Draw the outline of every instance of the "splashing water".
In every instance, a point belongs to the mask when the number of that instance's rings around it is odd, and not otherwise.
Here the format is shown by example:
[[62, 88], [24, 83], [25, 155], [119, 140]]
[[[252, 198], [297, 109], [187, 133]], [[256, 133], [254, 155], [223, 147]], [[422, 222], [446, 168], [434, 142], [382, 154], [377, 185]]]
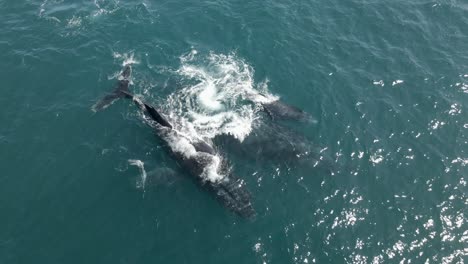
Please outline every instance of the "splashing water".
[[[173, 152], [183, 155], [188, 158], [195, 158], [201, 161], [206, 165], [201, 176], [206, 180], [217, 182], [225, 178], [226, 173], [223, 158], [218, 154], [213, 155], [197, 151], [194, 146], [197, 142], [204, 141], [209, 143], [213, 138], [219, 135], [230, 135], [242, 142], [251, 132], [253, 128], [253, 122], [258, 119], [262, 103], [278, 100], [279, 98], [268, 93], [267, 81], [255, 85], [253, 77], [253, 69], [244, 61], [233, 54], [227, 55], [211, 53], [207, 56], [200, 56], [195, 49], [180, 57], [181, 65], [175, 72], [184, 81], [189, 83], [168, 96], [164, 104], [159, 105], [163, 113], [167, 115], [173, 127], [171, 131], [161, 134], [167, 141]], [[126, 54], [114, 53], [114, 59], [125, 60], [123, 64], [136, 62], [132, 53]]]
[[253, 121], [257, 118], [261, 103], [274, 101], [279, 98], [268, 93], [266, 81], [258, 85], [265, 93], [260, 93], [253, 79], [254, 71], [247, 63], [233, 54], [226, 55], [210, 53], [207, 57], [199, 56], [195, 49], [190, 52], [180, 57], [181, 65], [177, 72], [182, 78], [196, 83], [193, 85], [189, 85], [169, 96], [167, 108], [171, 119], [178, 119], [179, 129], [187, 134], [196, 134], [199, 138], [211, 139], [218, 135], [224, 134], [234, 136], [238, 141], [242, 141], [251, 133]]
[[137, 188], [145, 189], [145, 185], [147, 177], [147, 174], [144, 168], [144, 163], [140, 160], [129, 159], [128, 161], [130, 165], [137, 166], [140, 172], [141, 178], [139, 182], [137, 184]]
[[113, 52], [113, 56], [115, 59], [122, 60], [122, 66], [125, 66], [135, 64], [140, 64], [140, 61], [137, 60], [133, 52], [128, 52], [123, 53]]

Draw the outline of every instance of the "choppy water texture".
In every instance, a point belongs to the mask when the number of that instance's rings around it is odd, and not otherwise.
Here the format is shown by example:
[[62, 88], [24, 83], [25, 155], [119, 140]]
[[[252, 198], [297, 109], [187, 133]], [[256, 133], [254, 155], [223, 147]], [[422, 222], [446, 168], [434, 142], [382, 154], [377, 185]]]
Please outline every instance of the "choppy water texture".
[[[468, 4], [464, 1], [451, 0], [431, 1], [215, 1], [19, 0], [0, 0], [0, 76], [2, 81], [0, 103], [0, 263], [464, 263], [468, 258], [468, 199], [467, 175], [468, 108]], [[242, 219], [226, 210], [208, 193], [196, 185], [161, 148], [162, 143], [141, 120], [133, 103], [120, 100], [101, 113], [93, 113], [89, 108], [115, 84], [123, 64], [133, 64], [132, 91], [177, 120], [178, 127], [187, 134], [213, 140], [221, 154], [231, 162], [232, 170], [244, 180], [252, 194], [258, 215], [254, 221]], [[302, 123], [269, 119], [252, 101], [277, 99], [305, 110], [317, 119], [316, 123]]]

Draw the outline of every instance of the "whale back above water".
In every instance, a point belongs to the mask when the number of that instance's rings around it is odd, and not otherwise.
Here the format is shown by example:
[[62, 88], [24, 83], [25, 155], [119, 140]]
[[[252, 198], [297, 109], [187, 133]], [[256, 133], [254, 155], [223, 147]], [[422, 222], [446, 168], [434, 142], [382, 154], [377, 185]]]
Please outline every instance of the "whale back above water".
[[134, 96], [129, 90], [131, 69], [129, 65], [121, 73], [121, 77], [115, 90], [97, 102], [93, 107], [93, 111], [98, 111], [104, 109], [118, 99], [123, 98], [131, 99], [142, 111], [149, 125], [154, 128], [156, 133], [166, 144], [165, 148], [191, 176], [205, 188], [215, 195], [216, 199], [231, 211], [242, 217], [251, 219], [255, 217], [256, 213], [251, 202], [250, 192], [246, 188], [242, 181], [236, 177], [223, 165], [223, 161], [213, 147], [202, 139], [192, 139], [185, 136], [173, 128], [171, 122], [165, 117], [153, 106]]

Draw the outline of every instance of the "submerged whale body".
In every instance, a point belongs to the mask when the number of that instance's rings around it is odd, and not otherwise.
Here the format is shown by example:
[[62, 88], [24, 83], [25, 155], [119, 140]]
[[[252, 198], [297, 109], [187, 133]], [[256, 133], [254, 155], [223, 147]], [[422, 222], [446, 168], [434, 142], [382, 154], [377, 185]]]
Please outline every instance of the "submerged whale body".
[[306, 137], [294, 130], [280, 124], [259, 119], [255, 122], [253, 131], [241, 142], [229, 136], [225, 135], [218, 136], [214, 139], [215, 143], [237, 156], [262, 164], [272, 164], [276, 165], [283, 164], [289, 167], [301, 167], [313, 170], [328, 172], [336, 172], [339, 168], [334, 161], [329, 155], [325, 148], [314, 143]]
[[272, 119], [289, 119], [296, 120], [304, 122], [308, 122], [317, 123], [316, 119], [314, 118], [308, 113], [294, 106], [289, 105], [279, 100], [277, 100], [270, 102], [266, 103], [262, 103], [263, 109]]
[[156, 133], [166, 144], [165, 148], [194, 179], [213, 194], [226, 208], [242, 217], [249, 218], [255, 217], [256, 213], [251, 202], [250, 192], [247, 190], [243, 181], [236, 177], [223, 165], [224, 161], [218, 156], [215, 149], [209, 144], [203, 140], [199, 139], [192, 139], [185, 136], [176, 130], [168, 119], [158, 112], [155, 107], [142, 101], [133, 95], [129, 90], [131, 69], [128, 64], [121, 73], [121, 77], [115, 90], [98, 101], [92, 108], [95, 112], [104, 109], [116, 100], [120, 98], [125, 98], [133, 100], [143, 113], [145, 120], [154, 129]]

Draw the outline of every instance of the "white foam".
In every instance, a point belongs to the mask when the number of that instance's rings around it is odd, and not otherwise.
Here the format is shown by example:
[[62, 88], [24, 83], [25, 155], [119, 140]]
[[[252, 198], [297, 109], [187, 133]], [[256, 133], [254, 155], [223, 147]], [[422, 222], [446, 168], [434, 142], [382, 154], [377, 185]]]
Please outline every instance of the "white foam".
[[171, 129], [166, 136], [167, 141], [169, 146], [172, 150], [174, 152], [189, 158], [201, 160], [202, 163], [207, 163], [201, 175], [204, 179], [213, 182], [217, 182], [224, 178], [225, 175], [220, 172], [221, 170], [222, 158], [219, 156], [197, 151], [192, 143], [193, 141], [186, 135], [180, 132], [175, 129]]
[[377, 164], [382, 162], [384, 159], [384, 158], [382, 154], [383, 153], [383, 149], [378, 149], [375, 153], [371, 155], [369, 159], [373, 164]]
[[202, 105], [207, 108], [211, 110], [220, 110], [223, 106], [223, 104], [218, 100], [221, 98], [218, 98], [217, 93], [216, 87], [213, 83], [209, 83], [206, 88], [206, 89], [202, 90], [198, 97], [199, 100]]
[[98, 10], [94, 12], [92, 16], [95, 17], [97, 17], [103, 14], [111, 14], [118, 10], [120, 8], [118, 4], [119, 4], [119, 1], [117, 0], [94, 0], [94, 4], [95, 6]]
[[[176, 72], [188, 83], [193, 83], [171, 94], [161, 107], [171, 121], [173, 129], [164, 134], [172, 151], [188, 158], [198, 159], [205, 165], [201, 176], [206, 180], [216, 182], [224, 178], [225, 174], [221, 168], [223, 163], [221, 156], [196, 151], [192, 143], [202, 140], [209, 141], [215, 137], [223, 134], [232, 136], [240, 141], [244, 140], [251, 132], [253, 128], [253, 122], [257, 118], [261, 104], [278, 100], [278, 97], [268, 93], [268, 79], [256, 85], [253, 76], [253, 69], [243, 60], [232, 54], [227, 55], [211, 53], [203, 57], [194, 49], [180, 57], [181, 66]], [[128, 54], [113, 53], [116, 59], [122, 59], [126, 62], [134, 63], [134, 57], [132, 53]]]
[[45, 13], [46, 11], [46, 7], [49, 5], [48, 0], [44, 0], [40, 5], [38, 15], [39, 18], [44, 18], [45, 20], [52, 21], [59, 23], [61, 23], [61, 20], [54, 16], [50, 16]]
[[130, 65], [134, 64], [138, 64], [141, 62], [136, 59], [134, 54], [133, 52], [123, 53], [113, 52], [113, 56], [115, 59], [122, 60], [122, 66]]
[[375, 81], [374, 79], [373, 84], [375, 85], [379, 85], [383, 87], [385, 85], [383, 80]]
[[188, 139], [182, 136], [175, 131], [173, 131], [169, 136], [168, 141], [169, 145], [173, 151], [177, 153], [182, 154], [189, 158], [192, 157], [197, 154], [197, 152], [195, 148]]
[[211, 53], [204, 57], [200, 56], [196, 50], [192, 50], [188, 53], [180, 56], [181, 66], [176, 72], [187, 80], [197, 81], [195, 85], [186, 87], [170, 96], [168, 109], [171, 117], [179, 117], [184, 120], [179, 120], [181, 125], [180, 130], [189, 134], [196, 133], [199, 137], [210, 139], [221, 134], [231, 135], [240, 141], [244, 140], [252, 130], [252, 124], [257, 116], [259, 104], [278, 100], [278, 97], [271, 95], [268, 91], [268, 80], [256, 85], [253, 78], [253, 69], [244, 61], [233, 54], [228, 55]]
[[45, 0], [41, 3], [39, 12], [38, 16], [41, 17], [42, 17], [43, 13], [44, 13], [46, 4], [47, 4], [48, 0]]
[[213, 138], [218, 135], [223, 134], [230, 135], [242, 142], [250, 133], [252, 130], [252, 122], [254, 113], [252, 109], [245, 107], [240, 110], [240, 114], [232, 111], [220, 113], [212, 115], [202, 114], [194, 112], [189, 112], [190, 116], [193, 120], [191, 124], [196, 131], [204, 138]]
[[260, 243], [256, 243], [253, 248], [255, 252], [258, 252], [256, 253], [260, 252], [261, 248], [262, 248], [262, 244]]
[[457, 115], [461, 113], [462, 111], [460, 105], [459, 105], [455, 103], [456, 104], [452, 104], [451, 107], [451, 108], [448, 112], [449, 115]]
[[144, 168], [144, 163], [140, 160], [129, 159], [128, 161], [130, 165], [133, 165], [138, 167], [140, 171], [141, 177], [140, 183], [139, 183], [137, 187], [140, 188], [144, 189], [145, 188], [145, 184], [147, 176], [147, 174]]
[[67, 27], [70, 28], [76, 28], [81, 26], [82, 22], [82, 21], [81, 17], [77, 16], [74, 15], [71, 19], [68, 19]]
[[182, 77], [188, 81], [194, 81], [195, 85], [188, 86], [170, 95], [165, 106], [166, 110], [174, 126], [173, 134], [168, 136], [169, 144], [173, 151], [191, 158], [201, 159], [207, 163], [202, 174], [205, 179], [214, 182], [218, 181], [224, 178], [221, 168], [222, 164], [222, 157], [196, 151], [192, 143], [201, 139], [209, 140], [221, 134], [231, 135], [241, 141], [252, 132], [252, 124], [256, 117], [257, 107], [251, 103], [246, 102], [246, 98], [252, 101], [268, 100], [267, 82], [260, 84], [263, 91], [267, 96], [261, 95], [255, 87], [252, 68], [234, 55], [220, 55], [212, 53], [202, 58], [195, 49], [180, 57], [181, 65], [177, 72]]
[[189, 53], [181, 55], [179, 58], [181, 61], [181, 62], [185, 62], [192, 61], [194, 58], [198, 53], [198, 51], [192, 48], [192, 49]]
[[211, 156], [211, 161], [209, 165], [204, 168], [204, 172], [203, 170], [202, 176], [206, 178], [212, 182], [216, 182], [224, 178], [224, 175], [223, 175], [219, 173], [221, 165], [221, 158], [218, 156]]
[[392, 86], [393, 86], [404, 83], [404, 81], [402, 80], [396, 80], [392, 82]]

